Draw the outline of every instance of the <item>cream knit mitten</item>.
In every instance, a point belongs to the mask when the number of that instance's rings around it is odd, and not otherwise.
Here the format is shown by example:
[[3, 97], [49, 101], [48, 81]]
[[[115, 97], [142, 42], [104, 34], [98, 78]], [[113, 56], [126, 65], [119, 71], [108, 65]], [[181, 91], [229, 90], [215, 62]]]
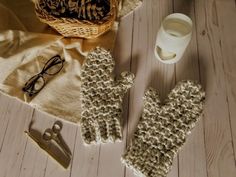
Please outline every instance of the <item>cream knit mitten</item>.
[[127, 91], [133, 84], [134, 76], [132, 73], [126, 72], [121, 73], [121, 76], [115, 81], [112, 75], [113, 70], [115, 65], [114, 60], [109, 52], [104, 49], [97, 47], [94, 51], [90, 52], [86, 58], [85, 63], [83, 64], [81, 76], [81, 99], [82, 103], [81, 126], [81, 130], [83, 139], [86, 144], [93, 144], [109, 142], [114, 142], [122, 139], [120, 120], [122, 113], [122, 104], [124, 95]]
[[130, 145], [122, 158], [122, 162], [126, 164], [126, 166], [132, 168], [135, 172], [141, 176], [150, 177], [166, 177], [172, 165], [173, 159], [185, 141], [187, 135], [195, 125], [201, 114], [203, 109], [203, 103], [205, 96], [204, 92], [202, 90], [201, 86], [191, 81], [182, 81], [176, 85], [169, 95], [164, 105], [160, 105], [160, 101], [157, 92], [151, 88], [145, 92], [144, 101], [144, 108], [142, 116], [139, 122]]

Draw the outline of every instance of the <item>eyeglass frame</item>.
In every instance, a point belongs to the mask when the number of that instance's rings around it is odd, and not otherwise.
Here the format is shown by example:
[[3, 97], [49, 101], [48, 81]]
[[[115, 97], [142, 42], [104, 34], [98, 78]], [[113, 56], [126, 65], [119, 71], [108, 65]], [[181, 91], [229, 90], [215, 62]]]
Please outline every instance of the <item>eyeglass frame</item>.
[[[22, 91], [28, 93], [29, 96], [31, 97], [35, 95], [41, 91], [44, 87], [46, 84], [46, 82], [44, 76], [45, 74], [51, 76], [58, 74], [62, 69], [64, 66], [65, 59], [62, 59], [60, 55], [55, 55], [46, 62], [42, 70], [37, 74], [33, 76], [27, 81], [22, 89]], [[48, 73], [47, 74], [47, 70], [56, 65], [62, 63], [60, 69], [56, 72], [52, 74]], [[35, 85], [40, 78], [42, 79], [43, 83], [41, 88], [37, 90], [35, 89]], [[56, 63], [51, 62], [53, 63], [47, 67], [46, 67], [48, 63], [52, 61], [53, 60], [57, 59], [58, 57], [60, 62], [55, 64]]]

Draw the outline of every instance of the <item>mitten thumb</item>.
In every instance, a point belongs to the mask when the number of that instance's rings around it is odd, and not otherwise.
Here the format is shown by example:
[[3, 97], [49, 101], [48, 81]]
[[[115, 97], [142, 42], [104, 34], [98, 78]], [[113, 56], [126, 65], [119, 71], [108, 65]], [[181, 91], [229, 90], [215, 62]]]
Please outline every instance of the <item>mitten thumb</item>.
[[125, 71], [127, 72], [122, 72], [119, 77], [117, 81], [117, 86], [121, 92], [125, 92], [124, 93], [133, 85], [135, 76], [134, 75], [133, 73], [129, 72]]
[[144, 113], [149, 113], [151, 115], [158, 115], [161, 109], [161, 103], [158, 92], [153, 88], [149, 87], [151, 88], [148, 88], [145, 92], [145, 94], [143, 98], [144, 104]]

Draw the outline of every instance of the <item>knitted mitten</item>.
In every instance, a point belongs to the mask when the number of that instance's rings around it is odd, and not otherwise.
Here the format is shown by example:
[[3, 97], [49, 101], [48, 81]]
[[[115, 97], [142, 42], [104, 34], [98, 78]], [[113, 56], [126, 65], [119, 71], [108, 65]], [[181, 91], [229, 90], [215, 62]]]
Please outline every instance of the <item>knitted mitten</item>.
[[82, 68], [81, 79], [81, 97], [82, 105], [81, 126], [82, 136], [85, 143], [88, 144], [102, 142], [113, 142], [117, 140], [121, 140], [122, 135], [121, 130], [120, 120], [122, 112], [122, 103], [124, 95], [127, 91], [133, 84], [134, 77], [133, 73], [123, 72], [116, 82], [112, 76], [111, 76], [115, 65], [114, 60], [109, 52], [104, 49], [98, 47], [90, 53], [89, 53], [84, 64]]
[[203, 109], [203, 103], [205, 94], [202, 90], [201, 86], [191, 81], [182, 81], [171, 91], [164, 105], [161, 106], [160, 103], [157, 92], [152, 88], [146, 91], [144, 98], [144, 108], [142, 116], [133, 137], [131, 143], [122, 159], [122, 162], [135, 171], [139, 175], [147, 177], [166, 177], [172, 165], [173, 159], [182, 145], [184, 144], [187, 135], [194, 126], [201, 114]]

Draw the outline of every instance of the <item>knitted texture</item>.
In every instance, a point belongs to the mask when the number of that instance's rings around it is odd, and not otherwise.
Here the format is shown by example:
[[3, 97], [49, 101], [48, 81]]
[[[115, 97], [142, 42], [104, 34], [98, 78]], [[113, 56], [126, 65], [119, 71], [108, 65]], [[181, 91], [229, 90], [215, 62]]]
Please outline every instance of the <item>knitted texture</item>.
[[121, 139], [122, 137], [120, 120], [122, 113], [122, 103], [124, 95], [127, 91], [133, 84], [134, 76], [132, 73], [126, 72], [121, 73], [121, 76], [115, 81], [112, 75], [113, 70], [115, 65], [114, 60], [109, 52], [104, 49], [97, 47], [95, 50], [88, 54], [82, 68], [81, 79], [81, 97], [82, 105], [81, 126], [81, 130], [83, 139], [86, 144], [97, 143], [114, 142]]
[[138, 175], [148, 177], [166, 177], [172, 165], [173, 159], [182, 145], [184, 144], [187, 135], [194, 126], [201, 114], [203, 109], [203, 102], [205, 97], [205, 93], [202, 90], [201, 86], [191, 81], [182, 81], [176, 85], [169, 95], [164, 105], [160, 105], [160, 101], [157, 92], [151, 88], [145, 92], [144, 101], [144, 110], [130, 145], [122, 158], [122, 162], [135, 171]]
[[122, 5], [122, 9], [120, 10], [118, 15], [119, 17], [123, 17], [130, 13], [131, 12], [136, 8], [141, 5], [143, 0], [121, 0]]

